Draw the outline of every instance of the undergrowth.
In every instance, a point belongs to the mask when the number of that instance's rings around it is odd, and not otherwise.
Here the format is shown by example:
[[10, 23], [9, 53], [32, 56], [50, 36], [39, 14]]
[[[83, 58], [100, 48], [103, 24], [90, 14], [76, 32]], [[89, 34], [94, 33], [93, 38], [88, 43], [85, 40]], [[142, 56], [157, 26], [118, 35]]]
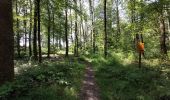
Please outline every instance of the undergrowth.
[[[135, 62], [133, 57], [131, 56], [126, 56], [129, 54], [118, 53], [114, 53], [105, 59], [105, 58], [99, 55], [87, 56], [86, 59], [93, 64], [94, 68], [96, 72], [96, 79], [100, 89], [100, 92], [101, 100], [170, 100], [170, 79], [169, 81], [170, 75], [170, 69], [169, 65], [165, 64], [163, 65], [157, 64], [151, 64], [150, 65], [151, 61], [147, 60], [148, 61], [144, 60], [142, 62], [142, 68], [138, 68], [138, 63]], [[154, 63], [154, 61], [152, 61], [152, 63]]]
[[58, 62], [47, 61], [40, 65], [37, 64], [31, 65], [26, 64], [25, 66], [30, 66], [28, 67], [24, 67], [19, 70], [17, 75], [15, 81], [11, 83], [7, 83], [0, 87], [0, 99], [3, 100], [63, 100], [64, 97], [64, 100], [77, 100], [78, 98], [78, 94], [80, 90], [80, 87], [84, 71], [84, 65], [77, 62], [78, 61], [72, 61], [67, 60]]

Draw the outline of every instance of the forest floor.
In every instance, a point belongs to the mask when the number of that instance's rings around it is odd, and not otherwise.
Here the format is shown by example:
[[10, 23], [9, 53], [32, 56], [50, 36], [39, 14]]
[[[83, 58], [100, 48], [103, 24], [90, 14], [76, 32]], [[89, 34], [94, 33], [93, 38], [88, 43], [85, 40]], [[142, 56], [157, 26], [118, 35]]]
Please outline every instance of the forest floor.
[[82, 87], [80, 95], [80, 99], [83, 100], [100, 100], [99, 97], [99, 90], [95, 80], [95, 73], [93, 69], [91, 64], [90, 63], [86, 61], [85, 64], [86, 62], [86, 69], [85, 70], [84, 79], [82, 83]]
[[138, 68], [138, 64], [134, 57], [130, 54], [122, 53], [113, 53], [106, 59], [100, 55], [88, 55], [77, 57], [72, 56], [74, 55], [69, 55], [69, 58], [65, 58], [63, 54], [54, 55], [54, 56], [51, 55], [50, 59], [45, 56], [43, 58], [43, 62], [42, 64], [26, 59], [15, 59], [15, 65], [16, 76], [14, 82], [5, 84], [0, 88], [0, 100], [62, 100], [79, 100], [170, 100], [170, 60], [164, 60], [156, 58], [151, 59], [142, 59], [142, 68]]

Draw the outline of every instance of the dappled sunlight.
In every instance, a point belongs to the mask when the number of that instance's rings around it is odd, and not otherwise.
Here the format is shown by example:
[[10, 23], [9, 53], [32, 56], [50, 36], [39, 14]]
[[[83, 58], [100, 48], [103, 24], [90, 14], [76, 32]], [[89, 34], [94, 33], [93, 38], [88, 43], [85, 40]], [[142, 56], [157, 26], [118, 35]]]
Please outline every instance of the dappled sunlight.
[[[134, 63], [133, 64], [134, 60], [130, 57], [126, 56], [126, 60], [131, 62], [128, 62], [124, 61], [125, 55], [120, 53], [117, 54], [115, 54], [112, 56], [107, 58], [107, 61], [103, 61], [102, 58], [98, 57], [93, 57], [92, 65], [95, 67], [96, 71], [96, 75], [97, 83], [102, 91], [100, 95], [102, 100], [119, 100], [142, 99], [146, 100], [144, 99], [154, 100], [158, 98], [163, 98], [165, 95], [167, 99], [168, 98], [167, 96], [170, 91], [170, 85], [167, 84], [170, 84], [169, 77], [170, 79], [170, 67], [168, 63], [162, 67], [163, 68], [159, 67], [164, 65], [163, 64], [160, 59], [143, 60], [142, 63], [142, 68], [138, 68], [138, 62]], [[118, 60], [116, 59], [119, 58]]]
[[[11, 85], [10, 90], [5, 92], [6, 93], [5, 98], [9, 97], [9, 98], [13, 96], [13, 91], [17, 96], [18, 97], [13, 97], [18, 100], [23, 100], [24, 98], [28, 98], [28, 100], [32, 100], [33, 98], [39, 100], [47, 100], [47, 98], [51, 100], [55, 100], [57, 97], [59, 100], [63, 100], [64, 97], [65, 99], [66, 100], [70, 100], [70, 99], [74, 100], [78, 98], [78, 92], [79, 94], [82, 79], [84, 72], [83, 74], [84, 69], [84, 65], [80, 63], [77, 63], [77, 61], [73, 59], [73, 61], [65, 60], [64, 59], [59, 61], [54, 62], [49, 59], [50, 60], [47, 60], [41, 64], [39, 64], [35, 62], [31, 62], [31, 65], [29, 65], [29, 62], [26, 62], [21, 60], [18, 62], [16, 62], [16, 66], [15, 69], [17, 76], [16, 75], [16, 80], [11, 84], [7, 84], [0, 88], [0, 91], [4, 89], [5, 88], [6, 89], [10, 87]], [[0, 94], [1, 96], [1, 91]]]
[[170, 0], [0, 0], [0, 100], [170, 100]]

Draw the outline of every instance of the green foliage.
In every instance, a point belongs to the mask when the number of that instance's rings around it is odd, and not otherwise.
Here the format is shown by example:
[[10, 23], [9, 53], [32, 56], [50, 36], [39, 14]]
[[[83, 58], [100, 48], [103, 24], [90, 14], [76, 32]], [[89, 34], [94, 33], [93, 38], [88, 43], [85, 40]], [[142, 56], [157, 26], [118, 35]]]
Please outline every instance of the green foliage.
[[47, 97], [49, 98], [48, 100], [55, 100], [55, 98], [61, 98], [58, 100], [62, 100], [62, 98], [66, 98], [66, 100], [70, 100], [70, 98], [77, 98], [78, 92], [80, 90], [80, 86], [83, 74], [84, 65], [74, 62], [66, 60], [65, 62], [52, 62], [48, 61], [42, 64], [37, 66], [33, 66], [25, 68], [25, 67], [20, 69], [19, 71], [19, 75], [17, 76], [15, 81], [13, 83], [9, 83], [5, 84], [1, 87], [0, 88], [0, 98], [4, 100], [8, 99], [13, 98], [12, 100], [14, 100], [14, 98], [17, 100], [47, 100]]
[[12, 86], [10, 83], [6, 83], [6, 84], [0, 87], [0, 98], [5, 100], [5, 96], [6, 98], [9, 94], [7, 93], [11, 93], [13, 91]]
[[[169, 67], [167, 67], [167, 64], [163, 66], [166, 66], [166, 72], [161, 69], [160, 68], [159, 64], [155, 65], [151, 65], [148, 63], [144, 63], [141, 70], [138, 68], [138, 64], [133, 61], [134, 57], [129, 56], [129, 54], [119, 53], [113, 53], [111, 56], [106, 59], [98, 55], [94, 56], [93, 56], [89, 59], [88, 60], [92, 62], [94, 67], [95, 67], [96, 73], [97, 82], [99, 86], [101, 93], [101, 100], [154, 100], [164, 98], [169, 98], [170, 96], [169, 92], [170, 88], [169, 73]], [[126, 58], [127, 60], [123, 59]]]

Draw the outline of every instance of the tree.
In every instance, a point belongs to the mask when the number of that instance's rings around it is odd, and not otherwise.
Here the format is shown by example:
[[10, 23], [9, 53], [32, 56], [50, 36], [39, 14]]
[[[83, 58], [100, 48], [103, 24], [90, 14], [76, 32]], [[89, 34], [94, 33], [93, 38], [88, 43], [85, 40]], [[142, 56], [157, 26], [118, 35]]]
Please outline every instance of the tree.
[[91, 40], [92, 38], [91, 42], [92, 40], [93, 53], [97, 52], [96, 51], [96, 46], [95, 48], [96, 44], [95, 41], [96, 43], [96, 36], [94, 30], [94, 0], [89, 0], [90, 13], [91, 19], [91, 26], [92, 24], [91, 35], [92, 36]]
[[49, 36], [51, 36], [50, 31], [51, 33], [51, 18], [50, 5], [50, 1], [48, 0], [47, 7], [48, 21], [48, 52], [47, 57], [49, 58], [50, 57], [51, 49], [50, 41], [51, 37]]
[[41, 49], [41, 41], [40, 28], [40, 0], [37, 0], [37, 10], [38, 16], [37, 14], [38, 18], [38, 46], [39, 50], [38, 48], [39, 52], [39, 60], [38, 58], [40, 64], [42, 62]]
[[13, 60], [14, 54], [14, 49], [13, 42], [14, 44], [13, 34], [12, 13], [12, 0], [0, 0], [0, 26], [1, 24], [0, 33], [0, 49], [1, 47], [0, 52], [0, 84], [1, 84], [7, 81], [12, 81], [14, 77], [14, 64]]
[[104, 55], [106, 58], [107, 54], [107, 24], [106, 11], [106, 0], [104, 0], [104, 37], [105, 35], [104, 42]]
[[[77, 24], [77, 13], [75, 9], [75, 40], [74, 53], [75, 56], [78, 56], [78, 37]], [[77, 0], [74, 0], [75, 5], [77, 8]]]
[[66, 14], [65, 19], [65, 37], [66, 45], [66, 49], [65, 56], [68, 57], [69, 48], [68, 45], [68, 34], [67, 30], [68, 22], [67, 15], [68, 17], [67, 12], [67, 8], [68, 2], [69, 1], [65, 0], [65, 16]]
[[167, 55], [167, 51], [166, 40], [166, 30], [165, 25], [164, 12], [164, 2], [161, 0], [159, 0], [160, 5], [160, 9], [158, 10], [159, 14], [159, 17], [160, 29], [161, 34], [160, 41], [161, 53]]
[[30, 24], [29, 37], [29, 55], [31, 58], [32, 54], [32, 42], [31, 44], [32, 40], [32, 2], [33, 1], [29, 0], [30, 6]]
[[33, 49], [34, 59], [37, 60], [38, 60], [37, 51], [37, 0], [34, 1], [34, 7], [35, 5], [34, 10], [34, 28], [33, 41]]
[[153, 15], [154, 15], [158, 18], [155, 18], [156, 20], [157, 27], [156, 27], [158, 31], [158, 33], [161, 33], [160, 38], [160, 51], [163, 56], [166, 55], [167, 55], [167, 46], [166, 41], [167, 35], [165, 21], [166, 16], [165, 18], [165, 12], [167, 8], [168, 10], [168, 8], [170, 4], [169, 5], [169, 0], [157, 0], [159, 1], [155, 1], [150, 4], [147, 10], [150, 9], [150, 13]]
[[120, 37], [120, 32], [121, 34], [120, 28], [120, 24], [119, 11], [119, 4], [120, 0], [116, 0], [116, 15], [117, 19], [116, 17], [117, 21], [117, 37], [118, 35], [117, 39], [117, 43], [119, 41]]
[[[21, 51], [20, 48], [20, 39], [19, 26], [19, 19], [17, 17], [17, 32], [16, 30], [17, 38], [17, 49], [18, 57], [20, 58], [21, 57], [20, 52]], [[18, 4], [18, 0], [16, 0], [16, 15], [19, 16], [19, 11]]]
[[24, 22], [23, 20], [24, 28], [24, 39], [25, 37], [24, 41], [25, 39], [24, 44], [25, 42], [24, 46], [24, 50], [26, 53], [27, 49], [27, 19], [26, 21], [27, 17], [27, 7], [25, 3], [24, 7], [25, 6], [23, 10], [25, 11], [23, 11], [24, 13]]

